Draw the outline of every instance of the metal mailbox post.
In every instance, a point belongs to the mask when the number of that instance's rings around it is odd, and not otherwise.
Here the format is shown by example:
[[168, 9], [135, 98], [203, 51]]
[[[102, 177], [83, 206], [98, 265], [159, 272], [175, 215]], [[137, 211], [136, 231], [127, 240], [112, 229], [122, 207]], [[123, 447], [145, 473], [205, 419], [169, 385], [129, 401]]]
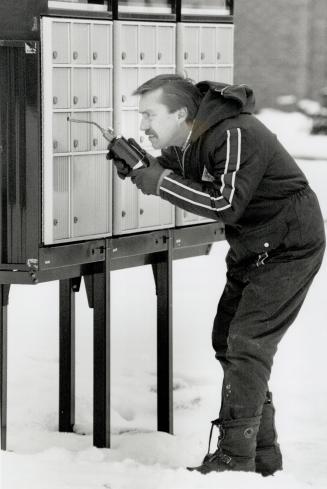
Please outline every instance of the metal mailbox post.
[[[105, 159], [106, 148], [101, 136], [88, 126], [72, 127], [67, 122], [67, 116], [72, 113], [105, 126], [112, 124], [145, 144], [138, 132], [137, 106], [129, 94], [136, 84], [158, 73], [193, 68], [199, 73], [207, 67], [219, 74], [224, 67], [232, 77], [232, 58], [228, 58], [228, 66], [221, 66], [215, 59], [209, 67], [201, 64], [201, 50], [207, 48], [207, 38], [213, 35], [216, 50], [220, 31], [216, 23], [226, 22], [227, 44], [231, 44], [232, 2], [219, 2], [222, 17], [211, 16], [212, 1], [207, 0], [209, 14], [201, 18], [201, 25], [197, 25], [194, 16], [194, 2], [154, 0], [148, 3], [118, 0], [111, 3], [99, 0], [75, 3], [41, 0], [35, 2], [2, 0], [0, 7], [0, 263], [0, 387], [1, 448], [7, 449], [7, 310], [10, 286], [16, 284], [30, 284], [58, 280], [60, 285], [59, 406], [59, 431], [72, 431], [75, 419], [75, 296], [84, 277], [89, 307], [93, 308], [94, 344], [94, 415], [93, 440], [96, 447], [110, 447], [110, 273], [114, 270], [152, 264], [157, 297], [157, 367], [158, 429], [173, 433], [172, 376], [172, 278], [173, 260], [209, 253], [212, 243], [224, 239], [224, 228], [220, 222], [203, 222], [182, 217], [175, 222], [173, 206], [154, 198], [148, 200], [121, 187]], [[187, 52], [184, 41], [194, 27], [200, 42], [194, 55], [200, 57], [188, 67], [183, 53]], [[134, 42], [123, 46], [130, 37]]]

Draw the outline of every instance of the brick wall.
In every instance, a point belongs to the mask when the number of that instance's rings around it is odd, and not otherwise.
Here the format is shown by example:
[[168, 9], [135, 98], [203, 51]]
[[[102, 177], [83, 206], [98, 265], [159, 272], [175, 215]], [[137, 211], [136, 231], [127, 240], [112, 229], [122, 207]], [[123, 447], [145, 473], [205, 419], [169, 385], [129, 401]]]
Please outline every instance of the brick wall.
[[317, 98], [318, 92], [321, 87], [327, 84], [327, 15], [326, 0], [234, 0], [235, 6], [235, 83], [246, 83], [254, 88], [257, 101], [257, 107], [277, 105], [276, 99], [280, 96], [293, 95], [298, 98], [310, 97]]

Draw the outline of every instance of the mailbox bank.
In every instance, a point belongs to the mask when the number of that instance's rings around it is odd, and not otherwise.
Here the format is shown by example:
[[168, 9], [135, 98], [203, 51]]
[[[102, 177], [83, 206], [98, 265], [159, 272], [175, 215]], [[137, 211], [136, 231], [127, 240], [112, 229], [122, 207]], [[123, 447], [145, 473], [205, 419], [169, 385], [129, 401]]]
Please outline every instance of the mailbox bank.
[[2, 0], [0, 8], [0, 175], [1, 209], [0, 213], [1, 383], [1, 447], [6, 448], [7, 303], [11, 283], [29, 284], [52, 280], [60, 280], [60, 385], [59, 430], [72, 431], [74, 422], [74, 294], [78, 291], [81, 277], [85, 279], [89, 304], [94, 310], [94, 442], [96, 446], [109, 446], [110, 442], [110, 361], [110, 270], [151, 263], [154, 273], [158, 302], [158, 428], [172, 433], [171, 288], [173, 259], [208, 253], [212, 242], [223, 239], [223, 225], [206, 220], [177, 208], [155, 196], [145, 196], [130, 182], [120, 180], [106, 159], [106, 142], [94, 125], [69, 123], [67, 117], [73, 117], [114, 128], [115, 133], [135, 138], [144, 148], [156, 155], [139, 129], [138, 100], [131, 94], [138, 85], [157, 74], [178, 72], [198, 81], [208, 79], [231, 83], [233, 78], [233, 2], [223, 0], [176, 0], [50, 1]]

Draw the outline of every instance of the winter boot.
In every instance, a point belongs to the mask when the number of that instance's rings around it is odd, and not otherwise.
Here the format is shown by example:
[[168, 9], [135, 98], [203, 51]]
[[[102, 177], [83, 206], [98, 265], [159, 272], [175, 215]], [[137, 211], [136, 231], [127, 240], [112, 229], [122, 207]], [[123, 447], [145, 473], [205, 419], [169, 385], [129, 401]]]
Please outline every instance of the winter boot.
[[[256, 439], [260, 423], [260, 416], [256, 417], [225, 421], [218, 419], [213, 421], [210, 432], [208, 452], [200, 466], [196, 467], [188, 467], [188, 470], [195, 470], [203, 474], [215, 471], [219, 472], [228, 470], [233, 471], [255, 471]], [[217, 449], [212, 455], [210, 452], [210, 447], [213, 428], [216, 425], [220, 431], [220, 435], [218, 441]]]
[[261, 421], [257, 438], [257, 447], [255, 460], [256, 472], [260, 473], [264, 476], [272, 475], [278, 470], [282, 470], [282, 456], [279, 445], [277, 442], [277, 434], [275, 426], [275, 409], [272, 400], [272, 396], [271, 392], [267, 392], [266, 399], [263, 408]]

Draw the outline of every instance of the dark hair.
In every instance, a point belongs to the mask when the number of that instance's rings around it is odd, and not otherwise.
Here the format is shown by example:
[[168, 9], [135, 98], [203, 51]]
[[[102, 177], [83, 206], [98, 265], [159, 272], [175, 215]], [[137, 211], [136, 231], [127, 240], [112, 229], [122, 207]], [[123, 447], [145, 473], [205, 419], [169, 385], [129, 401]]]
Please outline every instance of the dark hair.
[[183, 107], [187, 107], [188, 115], [186, 121], [188, 122], [194, 120], [200, 104], [202, 96], [200, 91], [190, 79], [181, 77], [183, 76], [172, 74], [161, 74], [147, 81], [141, 85], [134, 91], [133, 95], [142, 95], [160, 88], [162, 88], [163, 94], [162, 92], [161, 102], [168, 108], [169, 112], [174, 112]]

